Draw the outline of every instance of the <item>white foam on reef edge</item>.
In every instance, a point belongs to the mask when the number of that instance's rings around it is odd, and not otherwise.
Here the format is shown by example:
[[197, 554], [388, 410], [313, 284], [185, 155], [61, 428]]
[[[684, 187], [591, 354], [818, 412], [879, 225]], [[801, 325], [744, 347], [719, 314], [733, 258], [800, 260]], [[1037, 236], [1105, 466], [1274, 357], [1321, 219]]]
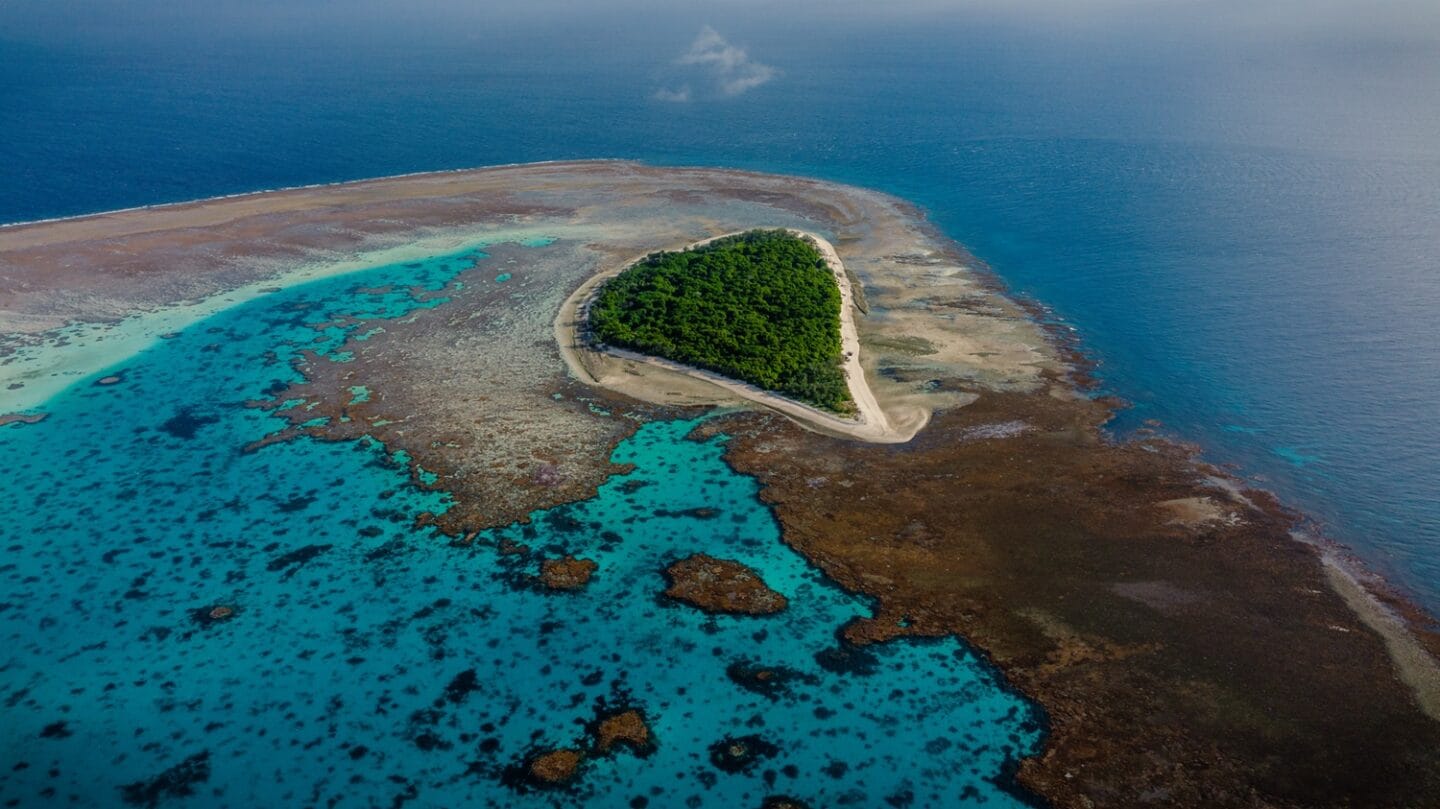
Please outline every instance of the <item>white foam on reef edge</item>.
[[[1317, 549], [1324, 572], [1332, 590], [1337, 593], [1361, 622], [1381, 638], [1399, 679], [1409, 687], [1420, 709], [1433, 720], [1440, 721], [1440, 662], [1420, 642], [1411, 626], [1405, 618], [1381, 600], [1375, 587], [1385, 588], [1384, 579], [1368, 571], [1340, 548], [1299, 530], [1290, 532], [1292, 538]], [[1343, 628], [1331, 627], [1340, 631], [1348, 631]]]
[[[130, 314], [119, 321], [106, 323], [78, 323], [45, 333], [40, 342], [19, 347], [0, 368], [0, 415], [42, 412], [46, 402], [72, 385], [118, 365], [161, 340], [164, 335], [180, 331], [219, 312], [298, 285], [385, 265], [418, 260], [439, 254], [503, 243], [518, 243], [556, 236], [556, 227], [471, 233], [467, 237], [452, 234], [348, 256], [313, 260], [280, 271], [262, 279], [198, 300]], [[24, 386], [11, 389], [18, 382]]]

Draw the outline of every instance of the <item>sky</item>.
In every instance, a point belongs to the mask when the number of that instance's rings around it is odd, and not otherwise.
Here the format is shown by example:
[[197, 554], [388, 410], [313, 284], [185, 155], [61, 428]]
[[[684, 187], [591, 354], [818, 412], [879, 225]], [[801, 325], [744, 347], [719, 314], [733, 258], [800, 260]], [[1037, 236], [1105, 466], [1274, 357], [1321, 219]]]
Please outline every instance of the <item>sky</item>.
[[437, 34], [514, 25], [562, 30], [573, 26], [577, 35], [587, 34], [596, 20], [608, 23], [598, 30], [653, 29], [662, 34], [677, 26], [694, 29], [706, 24], [723, 33], [729, 28], [783, 27], [803, 36], [805, 26], [850, 21], [910, 24], [919, 22], [1019, 24], [1084, 32], [1140, 30], [1183, 37], [1212, 32], [1238, 37], [1293, 36], [1440, 43], [1440, 2], [1429, 0], [886, 0], [621, 0], [405, 0], [209, 0], [187, 4], [164, 0], [0, 0], [0, 37], [62, 37], [79, 33], [140, 36], [156, 25], [200, 29], [219, 34], [274, 33], [323, 27], [341, 30], [429, 30]]
[[[884, 61], [927, 59], [946, 64], [945, 81], [963, 81], [963, 68], [943, 54], [906, 52], [921, 38], [933, 44], [953, 32], [958, 48], [980, 49], [987, 60], [1046, 58], [1057, 83], [1122, 88], [1148, 72], [1180, 62], [1206, 66], [1187, 73], [1214, 77], [1214, 87], [1176, 88], [1192, 97], [1191, 106], [1250, 104], [1264, 97], [1249, 129], [1226, 137], [1284, 137], [1300, 119], [1324, 130], [1338, 148], [1432, 153], [1433, 120], [1405, 112], [1440, 104], [1440, 83], [1432, 73], [1440, 62], [1440, 0], [887, 0], [488, 0], [211, 0], [177, 3], [170, 0], [0, 0], [0, 95], [27, 77], [7, 66], [6, 53], [38, 48], [78, 57], [123, 51], [126, 63], [184, 54], [198, 65], [227, 50], [252, 69], [256, 43], [296, 53], [312, 50], [316, 58], [392, 63], [401, 75], [413, 47], [453, 48], [457, 61], [518, 71], [584, 64], [593, 77], [611, 77], [614, 92], [665, 104], [741, 103], [761, 89], [801, 94], [815, 72], [837, 64], [837, 54], [864, 53], [846, 69], [885, 69]], [[1258, 93], [1250, 85], [1263, 81], [1276, 90]], [[1316, 88], [1331, 88], [1319, 104]]]

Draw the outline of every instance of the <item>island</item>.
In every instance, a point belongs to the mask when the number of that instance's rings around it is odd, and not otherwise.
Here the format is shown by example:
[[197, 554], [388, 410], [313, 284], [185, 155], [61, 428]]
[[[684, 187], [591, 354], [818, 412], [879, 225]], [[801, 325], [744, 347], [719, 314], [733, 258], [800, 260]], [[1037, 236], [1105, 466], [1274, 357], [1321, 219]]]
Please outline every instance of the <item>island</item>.
[[[399, 738], [424, 771], [384, 774], [390, 794], [445, 804], [437, 785], [460, 783], [478, 795], [522, 762], [531, 787], [598, 790], [610, 771], [570, 737], [600, 697], [642, 712], [648, 729], [626, 728], [630, 744], [663, 741], [636, 771], [670, 784], [756, 780], [750, 805], [834, 805], [816, 793], [864, 787], [856, 770], [834, 765], [820, 781], [784, 774], [806, 739], [784, 734], [777, 717], [802, 708], [808, 723], [846, 720], [830, 688], [875, 688], [874, 715], [958, 671], [988, 672], [984, 694], [1028, 706], [1005, 731], [1036, 743], [973, 781], [1003, 799], [1060, 806], [1440, 806], [1440, 639], [1429, 616], [1305, 529], [1303, 516], [1184, 445], [1154, 434], [1119, 440], [1104, 430], [1119, 403], [1093, 394], [1085, 357], [905, 200], [824, 180], [718, 169], [579, 161], [436, 173], [238, 196], [0, 228], [0, 430], [7, 439], [85, 429], [56, 399], [141, 408], [139, 352], [190, 338], [203, 362], [233, 341], [229, 331], [193, 327], [233, 308], [311, 286], [375, 302], [339, 312], [299, 299], [268, 313], [290, 353], [252, 358], [274, 372], [224, 411], [157, 412], [153, 428], [112, 436], [160, 448], [202, 445], [236, 412], [268, 430], [227, 443], [219, 468], [306, 446], [397, 472], [394, 486], [354, 491], [370, 509], [345, 523], [314, 512], [303, 529], [282, 536], [190, 526], [180, 548], [137, 539], [56, 546], [65, 525], [94, 525], [107, 515], [54, 512], [62, 490], [8, 492], [17, 514], [43, 514], [47, 528], [11, 542], [15, 593], [5, 620], [94, 625], [99, 641], [13, 647], [6, 724], [39, 763], [2, 762], [12, 781], [41, 789], [51, 761], [142, 736], [134, 726], [100, 727], [92, 716], [135, 716], [151, 746], [76, 774], [95, 795], [181, 780], [215, 779], [253, 744], [277, 744], [315, 773], [372, 774], [377, 747]], [[756, 619], [665, 608], [663, 564], [700, 554], [750, 560], [737, 550], [702, 546], [684, 526], [700, 526], [753, 555], [751, 511], [701, 514], [685, 497], [695, 446], [722, 454], [729, 490], [741, 492], [804, 567], [785, 580], [753, 571], [790, 598], [785, 609]], [[197, 672], [185, 663], [233, 659], [212, 649], [260, 634], [290, 669], [314, 661], [341, 679], [399, 648], [411, 656], [384, 673], [429, 672], [412, 687], [365, 685], [287, 707], [306, 728], [214, 746], [191, 728], [246, 734], [247, 720], [205, 714], [262, 677], [216, 664]], [[639, 675], [648, 658], [616, 656], [633, 634], [675, 671], [705, 671], [709, 692], [746, 702], [767, 727], [692, 738], [686, 732], [710, 708], [685, 703], [666, 676]], [[760, 244], [807, 278], [797, 313], [766, 303], [759, 283], [735, 288], [710, 261]], [[574, 667], [573, 679], [515, 698], [512, 729], [470, 715], [517, 665]], [[820, 599], [861, 604], [799, 655], [754, 651]], [[965, 739], [986, 724], [883, 753], [947, 777], [977, 765]], [[216, 555], [247, 560], [248, 570], [198, 591], [147, 601], [171, 559], [189, 569]], [[224, 677], [227, 698], [128, 702], [153, 659], [155, 683]], [[683, 262], [708, 279], [685, 318], [653, 319], [635, 301], [676, 302], [662, 281]], [[312, 488], [352, 486], [317, 463], [310, 483], [279, 487], [259, 503], [268, 519], [304, 513]], [[530, 644], [520, 662], [453, 645], [462, 630], [493, 626]], [[924, 684], [872, 661], [940, 648], [953, 649]], [[626, 583], [617, 565], [644, 543], [667, 542], [664, 558]], [[764, 352], [704, 354], [706, 340], [781, 337]], [[571, 623], [612, 618], [647, 622], [645, 633], [582, 634]], [[69, 575], [98, 577], [82, 602], [44, 590]], [[405, 489], [432, 499], [424, 525], [398, 506]], [[475, 690], [442, 691], [457, 670], [485, 664]], [[613, 525], [569, 509], [614, 496]], [[171, 622], [127, 623], [127, 612], [160, 602]], [[70, 456], [55, 446], [30, 456], [97, 464], [112, 450]], [[396, 268], [401, 281], [344, 281], [380, 265]], [[672, 423], [685, 426], [670, 444], [633, 444]], [[226, 494], [196, 521], [250, 507]], [[745, 635], [728, 647], [708, 638], [739, 623]], [[262, 632], [284, 607], [302, 620]], [[534, 586], [542, 557], [558, 590]], [[827, 260], [835, 294], [802, 244]], [[190, 612], [203, 605], [212, 622], [196, 631]], [[306, 626], [304, 647], [287, 646], [294, 625]], [[293, 563], [296, 545], [327, 550]], [[338, 623], [311, 632], [305, 614]], [[393, 583], [418, 569], [413, 593]], [[72, 735], [41, 735], [62, 718]]]
[[834, 412], [847, 413], [855, 409], [841, 366], [841, 293], [824, 258], [815, 246], [801, 237], [782, 230], [756, 230], [717, 239], [685, 251], [655, 253], [605, 283], [588, 307], [589, 329], [600, 344], [627, 348], [711, 370]]

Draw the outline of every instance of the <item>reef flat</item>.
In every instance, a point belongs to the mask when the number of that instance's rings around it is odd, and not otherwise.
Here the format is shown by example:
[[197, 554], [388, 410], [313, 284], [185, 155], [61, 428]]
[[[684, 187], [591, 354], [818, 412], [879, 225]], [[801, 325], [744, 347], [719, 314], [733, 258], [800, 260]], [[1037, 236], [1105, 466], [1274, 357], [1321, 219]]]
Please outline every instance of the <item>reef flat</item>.
[[[1199, 461], [1190, 449], [1154, 438], [1119, 444], [1102, 435], [1112, 404], [1085, 396], [1081, 363], [910, 206], [879, 193], [800, 178], [600, 162], [495, 168], [284, 191], [0, 229], [0, 424], [7, 442], [66, 425], [66, 413], [44, 418], [63, 382], [98, 398], [140, 383], [122, 365], [137, 347], [171, 345], [218, 353], [232, 332], [186, 337], [205, 314], [280, 294], [299, 280], [336, 279], [383, 261], [414, 273], [407, 283], [349, 290], [361, 303], [338, 311], [295, 300], [263, 313], [299, 337], [261, 360], [275, 365], [274, 383], [245, 397], [240, 410], [271, 430], [228, 448], [242, 465], [309, 439], [334, 448], [378, 444], [418, 493], [386, 518], [410, 537], [365, 549], [382, 561], [394, 543], [428, 542], [543, 602], [521, 636], [544, 648], [569, 599], [594, 598], [618, 619], [668, 621], [641, 649], [675, 667], [663, 630], [716, 638], [714, 690], [821, 715], [834, 708], [800, 701], [820, 686], [859, 704], [913, 691], [895, 727], [918, 729], [967, 699], [984, 677], [936, 694], [904, 678], [903, 662], [951, 652], [895, 644], [905, 638], [963, 638], [1045, 716], [1040, 743], [1006, 700], [980, 701], [1010, 737], [1005, 750], [973, 740], [974, 788], [1009, 779], [1059, 805], [1408, 806], [1440, 803], [1440, 730], [1426, 662], [1440, 643], [1412, 624], [1422, 663], [1398, 668], [1373, 614], [1357, 615], [1335, 587], [1321, 551], [1291, 538], [1295, 518], [1263, 492], [1245, 490]], [[907, 443], [858, 442], [762, 409], [707, 380], [567, 342], [566, 307], [589, 280], [647, 254], [750, 228], [790, 228], [823, 236], [852, 276], [860, 368], [890, 424], [913, 427]], [[779, 745], [763, 732], [689, 737], [677, 706], [685, 690], [660, 678], [559, 705], [515, 709], [556, 734], [528, 751], [496, 729], [468, 739], [419, 713], [410, 737], [427, 753], [491, 744], [508, 762], [476, 764], [476, 778], [508, 770], [543, 800], [556, 788], [598, 790], [611, 779], [631, 789], [646, 778], [624, 767], [712, 767], [695, 789], [722, 777], [755, 778], [753, 790], [724, 798], [830, 804], [867, 777], [838, 765], [823, 788], [772, 765], [825, 740]], [[734, 617], [657, 604], [667, 568], [698, 552], [737, 561], [785, 598], [783, 611]], [[665, 475], [686, 444], [753, 478], [781, 529], [774, 537], [737, 500], [692, 501]], [[344, 551], [345, 526], [265, 553], [270, 577], [301, 581]], [[255, 598], [214, 603], [193, 592], [194, 633], [241, 632], [267, 608]], [[644, 716], [628, 734], [651, 758], [600, 756], [608, 744], [566, 731], [567, 722]], [[167, 413], [159, 432], [177, 443], [206, 437], [225, 414], [203, 408]], [[648, 507], [654, 533], [605, 537], [609, 497]], [[189, 750], [166, 751], [195, 791], [226, 759]], [[838, 619], [841, 643], [792, 660], [780, 650], [805, 647], [784, 633], [821, 628]], [[735, 547], [696, 547], [682, 537], [738, 516]], [[874, 796], [926, 802], [960, 785], [921, 779]], [[905, 748], [903, 755], [945, 762], [970, 729]], [[28, 761], [45, 725], [5, 739], [7, 756]], [[33, 596], [40, 572], [7, 578], [7, 602]], [[463, 599], [446, 592], [407, 620], [428, 622]], [[160, 767], [126, 780], [145, 801], [168, 770]], [[474, 671], [436, 704], [473, 705]], [[737, 409], [694, 426], [668, 420], [716, 407]], [[18, 705], [30, 705], [36, 681], [3, 683]], [[875, 782], [891, 763], [857, 752]], [[606, 653], [581, 632], [572, 657]], [[715, 474], [709, 498], [738, 486]], [[567, 351], [596, 385], [568, 373]], [[1025, 754], [1012, 773], [992, 762]], [[628, 446], [663, 446], [658, 460]], [[304, 510], [303, 491], [279, 508]], [[795, 550], [812, 568], [775, 556]], [[461, 777], [437, 766], [431, 782]], [[18, 554], [27, 537], [5, 536]]]

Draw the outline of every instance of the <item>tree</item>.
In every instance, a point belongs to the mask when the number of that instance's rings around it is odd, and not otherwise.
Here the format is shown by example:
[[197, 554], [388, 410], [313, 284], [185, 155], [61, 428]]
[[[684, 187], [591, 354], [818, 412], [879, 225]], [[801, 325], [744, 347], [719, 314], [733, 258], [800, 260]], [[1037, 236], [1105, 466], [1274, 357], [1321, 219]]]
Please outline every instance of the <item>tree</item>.
[[841, 367], [840, 292], [823, 257], [811, 243], [782, 230], [757, 230], [717, 240], [694, 250], [654, 253], [615, 277], [601, 289], [590, 309], [590, 329], [597, 340], [714, 371], [832, 411], [849, 412], [853, 406]]

